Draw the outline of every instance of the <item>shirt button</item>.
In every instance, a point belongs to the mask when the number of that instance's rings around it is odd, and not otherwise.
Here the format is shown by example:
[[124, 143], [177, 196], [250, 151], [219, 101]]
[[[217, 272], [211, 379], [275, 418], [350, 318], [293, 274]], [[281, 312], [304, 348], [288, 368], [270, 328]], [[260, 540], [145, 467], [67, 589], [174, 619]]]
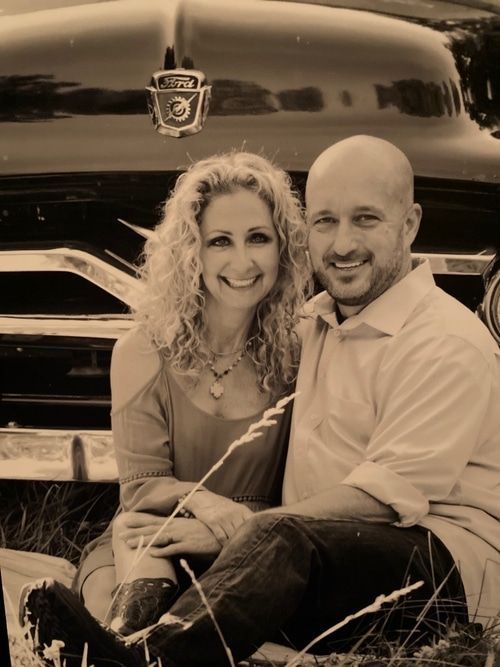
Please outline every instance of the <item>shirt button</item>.
[[337, 338], [338, 337], [342, 336], [342, 332], [338, 329], [334, 329], [334, 334]]
[[318, 418], [318, 414], [316, 413], [311, 413], [310, 418], [311, 421], [313, 421], [317, 419]]

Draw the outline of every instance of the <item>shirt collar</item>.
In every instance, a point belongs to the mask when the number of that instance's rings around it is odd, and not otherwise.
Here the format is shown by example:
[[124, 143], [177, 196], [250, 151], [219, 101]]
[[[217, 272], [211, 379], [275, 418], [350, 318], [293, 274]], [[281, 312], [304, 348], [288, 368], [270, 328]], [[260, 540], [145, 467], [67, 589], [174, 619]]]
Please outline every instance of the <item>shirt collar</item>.
[[[423, 298], [435, 285], [429, 261], [424, 260], [419, 263], [403, 278], [387, 290], [357, 314], [346, 319], [340, 328], [346, 333], [362, 325], [367, 325], [373, 329], [389, 335], [395, 335], [403, 326], [412, 312]], [[332, 327], [339, 327], [335, 312], [334, 301], [326, 292], [322, 292], [307, 303], [304, 314], [315, 319], [319, 317]]]

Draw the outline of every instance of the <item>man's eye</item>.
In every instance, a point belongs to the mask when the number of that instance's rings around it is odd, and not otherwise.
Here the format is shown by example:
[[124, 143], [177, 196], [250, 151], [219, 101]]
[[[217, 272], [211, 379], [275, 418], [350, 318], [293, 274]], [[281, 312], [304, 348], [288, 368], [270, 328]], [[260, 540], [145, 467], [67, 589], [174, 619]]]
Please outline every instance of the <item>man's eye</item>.
[[377, 222], [380, 218], [378, 216], [372, 213], [364, 213], [359, 215], [355, 217], [355, 222], [363, 224], [368, 224]]
[[216, 237], [209, 240], [208, 245], [211, 247], [224, 247], [228, 246], [230, 243], [229, 237], [221, 236], [220, 237]]
[[316, 226], [326, 226], [334, 223], [335, 222], [334, 218], [326, 216], [324, 217], [323, 217], [313, 221], [313, 225]]

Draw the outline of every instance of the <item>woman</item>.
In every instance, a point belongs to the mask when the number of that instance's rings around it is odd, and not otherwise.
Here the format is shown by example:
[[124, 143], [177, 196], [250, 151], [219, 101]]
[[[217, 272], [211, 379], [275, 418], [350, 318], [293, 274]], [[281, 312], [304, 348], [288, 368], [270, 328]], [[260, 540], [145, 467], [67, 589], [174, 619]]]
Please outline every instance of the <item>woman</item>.
[[[309, 287], [304, 231], [299, 200], [292, 192], [287, 174], [260, 156], [236, 151], [200, 161], [179, 178], [153, 237], [146, 243], [142, 277], [143, 292], [134, 317], [138, 326], [119, 341], [114, 349], [111, 368], [113, 433], [120, 480], [121, 510], [106, 533], [86, 548], [74, 586], [93, 615], [110, 623], [113, 629], [125, 635], [155, 622], [170, 606], [178, 592], [177, 571], [168, 554], [196, 552], [192, 534], [196, 524], [190, 519], [175, 519], [166, 536], [157, 537], [154, 547], [133, 566], [141, 539], [148, 540], [193, 486], [262, 412], [280, 397], [290, 392], [298, 365], [299, 346], [294, 331], [296, 315]], [[207, 525], [221, 546], [252, 512], [279, 503], [290, 411], [254, 442], [236, 450], [186, 505], [190, 515]]]

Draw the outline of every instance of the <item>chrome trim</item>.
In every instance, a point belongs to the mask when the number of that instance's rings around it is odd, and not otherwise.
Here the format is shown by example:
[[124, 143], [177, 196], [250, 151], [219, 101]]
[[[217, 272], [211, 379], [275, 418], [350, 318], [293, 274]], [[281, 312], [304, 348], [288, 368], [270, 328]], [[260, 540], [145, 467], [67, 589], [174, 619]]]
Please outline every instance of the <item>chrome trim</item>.
[[55, 316], [32, 315], [0, 315], [0, 334], [52, 336], [110, 339], [114, 340], [133, 327], [135, 323], [130, 315], [74, 316]]
[[29, 250], [0, 250], [0, 272], [31, 272], [35, 271], [48, 272], [68, 272], [81, 276], [117, 298], [128, 306], [133, 306], [136, 302], [139, 291], [142, 287], [137, 278], [117, 268], [88, 252], [72, 248], [61, 247], [51, 249], [41, 250], [37, 249]]
[[481, 318], [485, 323], [498, 344], [500, 345], [500, 269], [488, 281], [485, 295], [480, 307], [479, 312]]
[[43, 395], [43, 396], [31, 394], [3, 393], [1, 399], [2, 403], [7, 404], [51, 405], [52, 406], [76, 406], [84, 408], [91, 407], [107, 407], [111, 408], [111, 398], [68, 395]]
[[157, 236], [155, 231], [129, 222], [121, 218], [117, 218], [118, 222], [119, 222], [132, 230], [139, 235], [146, 239], [149, 239]]
[[431, 253], [413, 253], [413, 257], [421, 259], [426, 259], [430, 261], [432, 272], [435, 274], [460, 275], [483, 275], [489, 266], [494, 260], [497, 255], [488, 250], [475, 254]]
[[107, 249], [105, 249], [105, 253], [120, 263], [125, 266], [130, 270], [134, 272], [138, 271], [137, 270], [137, 267], [115, 253]]
[[0, 428], [0, 478], [9, 479], [37, 479], [93, 481], [117, 481], [118, 473], [110, 430], [96, 430]]

